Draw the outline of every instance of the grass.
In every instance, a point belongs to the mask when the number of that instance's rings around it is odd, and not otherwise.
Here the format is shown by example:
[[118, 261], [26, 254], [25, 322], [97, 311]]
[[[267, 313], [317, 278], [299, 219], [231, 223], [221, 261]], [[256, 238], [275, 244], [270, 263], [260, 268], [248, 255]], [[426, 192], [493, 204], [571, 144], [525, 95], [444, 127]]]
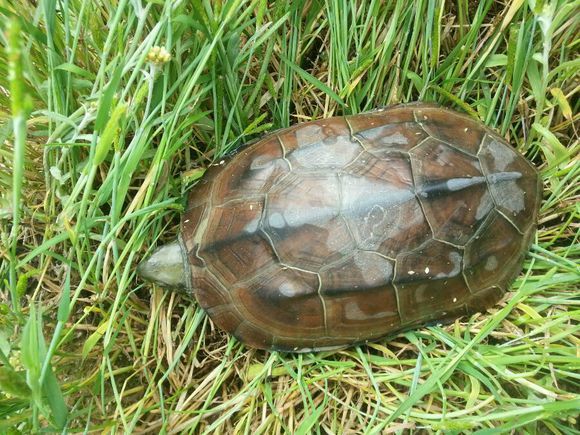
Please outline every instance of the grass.
[[[447, 433], [577, 433], [580, 398], [579, 216], [580, 170], [578, 131], [579, 1], [440, 1], [265, 0], [177, 1], [4, 1], [0, 6], [0, 433], [68, 432], [113, 433], [404, 433], [425, 431]], [[433, 101], [467, 112], [499, 131], [540, 169], [545, 188], [538, 233], [521, 275], [499, 307], [447, 326], [423, 328], [367, 345], [330, 353], [291, 355], [251, 350], [220, 332], [191, 300], [147, 285], [135, 275], [135, 265], [155, 246], [175, 237], [184, 194], [193, 186], [207, 164], [266, 131], [304, 121], [419, 99]], [[164, 46], [172, 58], [153, 62], [150, 49]]]

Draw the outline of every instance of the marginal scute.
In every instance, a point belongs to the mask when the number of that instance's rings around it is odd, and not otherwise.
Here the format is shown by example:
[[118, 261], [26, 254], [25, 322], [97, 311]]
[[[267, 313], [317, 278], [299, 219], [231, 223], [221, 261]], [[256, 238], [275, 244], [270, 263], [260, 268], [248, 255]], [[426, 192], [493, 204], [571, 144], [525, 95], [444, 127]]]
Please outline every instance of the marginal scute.
[[297, 352], [331, 349], [382, 337], [406, 328], [448, 320], [489, 308], [501, 298], [520, 268], [524, 254], [532, 241], [541, 194], [537, 172], [513, 149], [489, 129], [463, 115], [431, 105], [413, 103], [359, 115], [332, 118], [301, 124], [271, 134], [208, 169], [202, 181], [192, 189], [182, 224], [182, 237], [189, 260], [192, 289], [199, 303], [217, 325], [252, 347]]
[[450, 280], [439, 279], [430, 281], [414, 282], [410, 282], [396, 285], [398, 292], [399, 308], [403, 325], [413, 326], [422, 323], [446, 319], [450, 317], [458, 317], [468, 313], [464, 303], [467, 299], [467, 291], [462, 277], [458, 276]]
[[238, 312], [235, 308], [228, 305], [220, 306], [219, 307], [209, 308], [208, 312], [213, 322], [219, 327], [224, 330], [231, 331], [235, 331], [238, 327], [244, 320], [243, 320]]
[[438, 140], [429, 139], [410, 152], [416, 189], [427, 219], [431, 225], [436, 238], [461, 246], [468, 242], [472, 235], [493, 207], [493, 202], [488, 192], [487, 182], [477, 159], [455, 149]]
[[396, 285], [398, 292], [399, 307], [401, 315], [401, 321], [403, 325], [410, 327], [439, 321], [443, 322], [447, 319], [460, 317], [469, 313], [465, 304], [468, 299], [466, 293], [465, 284], [462, 278], [459, 276], [449, 280], [440, 279], [426, 282], [412, 282]]
[[273, 334], [262, 328], [257, 327], [249, 322], [245, 321], [240, 323], [236, 329], [231, 332], [237, 339], [252, 347], [263, 349], [271, 348], [274, 343], [274, 338]]
[[482, 311], [482, 307], [491, 307], [501, 300], [505, 292], [500, 287], [496, 286], [492, 286], [484, 289], [479, 290], [474, 294], [471, 297], [468, 301], [467, 307], [469, 311], [473, 313]]
[[322, 335], [315, 337], [302, 338], [298, 344], [294, 337], [287, 335], [276, 335], [273, 342], [272, 349], [284, 352], [298, 352], [300, 353], [316, 351], [329, 351], [343, 348], [345, 340], [353, 341], [357, 341], [357, 336], [339, 336], [335, 334], [331, 335]]
[[208, 203], [211, 196], [211, 192], [213, 185], [213, 179], [218, 175], [219, 171], [213, 171], [211, 167], [205, 171], [203, 178], [196, 183], [190, 191], [187, 202], [187, 206], [186, 210], [188, 211], [196, 207], [201, 206]]

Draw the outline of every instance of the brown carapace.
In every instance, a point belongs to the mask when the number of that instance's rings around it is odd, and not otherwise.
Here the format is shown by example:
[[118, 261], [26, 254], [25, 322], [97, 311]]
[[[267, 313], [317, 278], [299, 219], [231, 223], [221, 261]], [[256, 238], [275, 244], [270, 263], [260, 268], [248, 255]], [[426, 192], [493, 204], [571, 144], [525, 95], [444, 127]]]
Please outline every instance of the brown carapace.
[[[539, 178], [534, 167], [492, 130], [466, 116], [431, 104], [414, 103], [351, 116], [344, 116], [309, 122], [272, 133], [221, 163], [210, 167], [201, 183], [193, 188], [183, 217], [179, 245], [181, 281], [218, 326], [252, 347], [297, 352], [338, 348], [383, 337], [399, 330], [452, 319], [492, 307], [503, 295], [519, 271], [534, 234], [541, 193]], [[158, 271], [151, 277], [162, 282]]]

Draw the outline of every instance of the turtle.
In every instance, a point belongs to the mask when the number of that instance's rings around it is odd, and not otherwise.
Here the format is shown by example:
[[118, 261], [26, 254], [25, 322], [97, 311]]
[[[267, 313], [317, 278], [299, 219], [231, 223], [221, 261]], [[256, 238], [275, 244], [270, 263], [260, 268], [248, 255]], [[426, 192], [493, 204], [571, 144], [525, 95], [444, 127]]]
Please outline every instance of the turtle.
[[137, 267], [141, 276], [163, 286], [185, 290], [203, 308], [216, 325], [250, 347], [288, 352], [305, 352], [338, 349], [383, 338], [404, 330], [451, 321], [495, 306], [518, 275], [534, 235], [542, 191], [537, 169], [493, 130], [471, 117], [434, 104], [418, 102], [382, 108], [366, 113], [315, 120], [272, 132], [208, 168], [199, 184], [190, 190], [177, 241], [158, 249]]

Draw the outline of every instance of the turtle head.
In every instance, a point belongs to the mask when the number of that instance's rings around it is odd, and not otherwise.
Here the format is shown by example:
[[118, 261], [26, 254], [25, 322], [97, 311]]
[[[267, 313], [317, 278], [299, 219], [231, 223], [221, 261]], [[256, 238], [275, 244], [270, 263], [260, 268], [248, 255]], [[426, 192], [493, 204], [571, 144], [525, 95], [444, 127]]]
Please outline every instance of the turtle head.
[[160, 247], [155, 250], [151, 256], [141, 262], [138, 266], [137, 271], [143, 278], [166, 288], [185, 291], [187, 287], [186, 272], [186, 263], [187, 259], [183, 252], [181, 241], [177, 240], [176, 241]]

